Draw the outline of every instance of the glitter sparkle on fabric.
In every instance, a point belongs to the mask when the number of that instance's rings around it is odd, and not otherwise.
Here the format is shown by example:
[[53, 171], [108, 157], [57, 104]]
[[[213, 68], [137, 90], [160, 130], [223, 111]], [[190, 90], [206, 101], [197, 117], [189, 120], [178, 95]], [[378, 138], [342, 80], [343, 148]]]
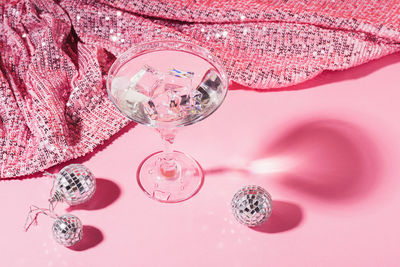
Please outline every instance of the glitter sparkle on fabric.
[[67, 160], [81, 156], [91, 151], [126, 125], [128, 121], [115, 109], [106, 95], [104, 82], [109, 66], [117, 56], [138, 42], [166, 39], [184, 40], [198, 44], [210, 50], [221, 60], [231, 80], [243, 85], [263, 89], [286, 87], [312, 78], [325, 70], [342, 70], [400, 50], [400, 2], [395, 0], [379, 1], [366, 0], [328, 1], [314, 0], [234, 1], [228, 0], [166, 1], [144, 0], [129, 1], [84, 0], [76, 1], [15, 0], [0, 2], [0, 177], [5, 178], [25, 175], [40, 171]]

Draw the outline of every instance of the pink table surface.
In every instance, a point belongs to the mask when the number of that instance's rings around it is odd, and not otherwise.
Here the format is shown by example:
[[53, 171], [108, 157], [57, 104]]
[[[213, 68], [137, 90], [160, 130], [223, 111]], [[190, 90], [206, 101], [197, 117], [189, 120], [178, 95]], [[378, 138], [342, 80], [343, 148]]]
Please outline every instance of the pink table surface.
[[[279, 92], [261, 92], [240, 90], [240, 86], [234, 85], [225, 102], [219, 110], [206, 120], [181, 130], [176, 140], [176, 149], [189, 153], [201, 163], [206, 173], [205, 182], [199, 193], [188, 201], [178, 204], [162, 204], [149, 199], [139, 189], [135, 177], [137, 165], [149, 154], [161, 148], [161, 142], [156, 132], [144, 126], [129, 126], [90, 155], [75, 161], [87, 165], [98, 178], [98, 191], [89, 203], [67, 211], [79, 216], [85, 225], [85, 237], [80, 246], [70, 249], [58, 245], [53, 241], [50, 228], [52, 220], [44, 216], [39, 218], [39, 225], [25, 234], [23, 226], [29, 204], [45, 206], [52, 181], [48, 178], [0, 181], [1, 218], [0, 231], [0, 266], [246, 266], [400, 266], [400, 260], [400, 163], [400, 55], [396, 54], [343, 72], [328, 72], [311, 81], [288, 89], [305, 89]], [[271, 219], [262, 227], [251, 229], [237, 223], [230, 212], [230, 199], [242, 185], [257, 184], [263, 186], [272, 194], [275, 206]], [[57, 212], [62, 215], [68, 207], [60, 205]], [[58, 167], [50, 169], [57, 172]]]

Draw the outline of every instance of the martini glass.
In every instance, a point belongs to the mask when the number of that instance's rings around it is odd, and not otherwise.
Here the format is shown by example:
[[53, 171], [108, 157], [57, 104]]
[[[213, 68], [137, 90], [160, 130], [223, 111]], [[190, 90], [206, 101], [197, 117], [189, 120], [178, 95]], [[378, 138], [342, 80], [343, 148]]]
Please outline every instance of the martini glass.
[[204, 173], [198, 162], [188, 155], [172, 149], [177, 127], [188, 126], [204, 119], [213, 113], [222, 103], [227, 93], [228, 83], [227, 76], [219, 60], [206, 49], [196, 45], [179, 41], [165, 40], [138, 44], [119, 56], [109, 70], [107, 81], [107, 91], [112, 102], [126, 117], [138, 123], [156, 128], [160, 133], [165, 146], [164, 151], [157, 152], [147, 157], [140, 165], [137, 172], [137, 180], [142, 190], [150, 197], [158, 201], [171, 203], [184, 201], [197, 193], [203, 183]]

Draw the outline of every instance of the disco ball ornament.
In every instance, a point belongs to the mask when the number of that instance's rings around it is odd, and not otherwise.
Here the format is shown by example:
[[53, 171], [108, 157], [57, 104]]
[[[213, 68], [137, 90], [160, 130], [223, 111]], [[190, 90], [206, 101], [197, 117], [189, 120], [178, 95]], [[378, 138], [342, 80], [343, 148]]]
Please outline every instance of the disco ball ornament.
[[69, 214], [64, 215], [56, 218], [55, 222], [53, 224], [52, 229], [53, 235], [56, 241], [60, 244], [66, 246], [72, 246], [81, 240], [83, 235], [83, 227], [81, 222], [79, 218], [73, 215]]
[[96, 188], [96, 181], [94, 176], [88, 168], [83, 165], [79, 164], [72, 164], [65, 167], [56, 175], [54, 183], [54, 192], [50, 202], [60, 202], [65, 200], [70, 206], [81, 204], [89, 200], [94, 195]]
[[237, 192], [234, 196], [231, 203], [232, 209], [233, 214], [237, 221], [241, 223], [250, 227], [254, 227], [260, 225], [266, 221], [270, 217], [272, 210], [272, 200], [270, 194], [263, 188], [259, 186], [254, 185], [250, 185], [244, 187]]

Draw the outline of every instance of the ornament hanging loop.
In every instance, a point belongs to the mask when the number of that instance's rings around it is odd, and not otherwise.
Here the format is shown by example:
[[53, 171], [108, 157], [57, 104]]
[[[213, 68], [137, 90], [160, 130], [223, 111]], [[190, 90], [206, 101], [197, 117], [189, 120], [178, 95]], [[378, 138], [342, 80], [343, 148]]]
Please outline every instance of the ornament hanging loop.
[[30, 227], [34, 224], [37, 225], [38, 223], [38, 216], [41, 214], [45, 215], [51, 218], [55, 219], [59, 216], [52, 211], [53, 210], [48, 209], [40, 208], [34, 205], [31, 205], [26, 219], [24, 227], [25, 231], [28, 231]]
[[58, 202], [62, 202], [64, 198], [64, 196], [61, 192], [57, 191], [56, 190], [53, 194], [52, 192], [53, 190], [52, 188], [50, 198], [48, 199], [49, 203], [49, 208], [50, 212], [54, 212], [56, 206]]

